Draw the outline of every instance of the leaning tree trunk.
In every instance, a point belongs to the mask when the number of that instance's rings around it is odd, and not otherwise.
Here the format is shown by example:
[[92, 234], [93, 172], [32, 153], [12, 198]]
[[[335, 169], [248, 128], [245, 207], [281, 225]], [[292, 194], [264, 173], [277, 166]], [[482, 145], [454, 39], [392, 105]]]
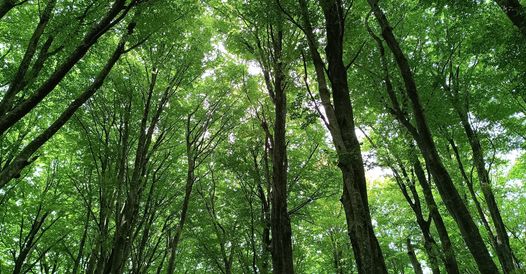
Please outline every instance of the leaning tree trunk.
[[[518, 266], [514, 260], [514, 255], [509, 242], [509, 237], [496, 200], [492, 189], [488, 171], [485, 163], [483, 150], [478, 136], [474, 130], [469, 120], [467, 112], [464, 108], [457, 106], [456, 109], [469, 142], [472, 151], [473, 163], [477, 171], [480, 187], [484, 196], [496, 234], [495, 240], [493, 242], [496, 253], [503, 269], [504, 273], [512, 273], [516, 270]], [[488, 233], [492, 233], [490, 230]]]
[[[402, 177], [394, 167], [391, 168], [393, 172], [398, 185], [401, 190], [403, 195], [415, 214], [417, 223], [422, 233], [424, 243], [424, 247], [429, 259], [430, 268], [434, 274], [440, 274], [438, 254], [438, 246], [431, 233], [430, 224], [432, 220], [426, 220], [423, 214], [420, 199], [413, 180], [410, 180], [406, 170], [402, 165], [401, 161], [397, 161], [402, 173]], [[408, 252], [410, 252], [410, 240], [408, 237]], [[407, 188], [409, 188], [411, 194], [410, 196]], [[403, 180], [403, 179], [407, 182], [407, 187]]]
[[526, 39], [526, 12], [525, 8], [521, 5], [519, 0], [495, 0], [500, 7], [507, 16], [512, 22], [519, 30]]
[[421, 265], [416, 256], [414, 249], [414, 247], [411, 242], [410, 238], [407, 238], [406, 245], [407, 249], [407, 253], [410, 258], [415, 274], [423, 274], [422, 266]]
[[449, 174], [442, 162], [437, 150], [430, 131], [420, 99], [412, 72], [409, 63], [393, 33], [390, 25], [387, 19], [375, 0], [368, 0], [374, 14], [382, 30], [382, 36], [393, 53], [405, 85], [405, 89], [411, 103], [417, 127], [410, 130], [421, 151], [424, 158], [437, 182], [437, 187], [449, 212], [450, 212], [458, 226], [465, 242], [474, 258], [481, 273], [498, 273], [498, 269], [492, 259], [476, 225], [468, 209], [457, 191]]
[[418, 180], [422, 188], [424, 194], [424, 198], [426, 202], [429, 212], [437, 230], [440, 239], [443, 256], [444, 263], [447, 273], [452, 274], [456, 274], [460, 273], [457, 262], [455, 253], [453, 249], [449, 235], [444, 222], [440, 213], [438, 210], [438, 207], [434, 199], [432, 192], [431, 187], [427, 180], [423, 169], [417, 158], [412, 165], [414, 169]]
[[195, 181], [195, 167], [196, 165], [194, 156], [192, 152], [192, 148], [188, 148], [187, 176], [185, 190], [185, 194], [182, 206], [178, 225], [177, 225], [174, 237], [171, 239], [169, 244], [170, 254], [168, 262], [167, 273], [170, 274], [175, 273], [175, 261], [178, 247], [186, 220], [189, 208], [191, 195]]

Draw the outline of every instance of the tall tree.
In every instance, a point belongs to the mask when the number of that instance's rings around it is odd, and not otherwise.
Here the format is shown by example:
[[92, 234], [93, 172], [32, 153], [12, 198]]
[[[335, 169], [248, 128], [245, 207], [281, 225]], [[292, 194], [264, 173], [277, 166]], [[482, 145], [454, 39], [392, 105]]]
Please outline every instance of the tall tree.
[[[341, 1], [325, 1], [321, 3], [325, 20], [326, 42], [325, 51], [327, 58], [326, 64], [320, 55], [318, 41], [315, 35], [309, 13], [307, 1], [299, 0], [299, 4], [302, 18], [302, 29], [306, 37], [315, 69], [321, 101], [327, 118], [326, 124], [329, 130], [338, 155], [338, 167], [342, 170], [343, 180], [343, 194], [341, 200], [346, 212], [348, 231], [352, 244], [356, 262], [360, 273], [381, 273], [386, 272], [385, 262], [377, 240], [373, 230], [367, 197], [365, 172], [359, 143], [355, 131], [355, 126], [352, 106], [347, 79], [347, 67], [343, 62], [344, 33], [346, 24], [345, 19], [344, 8]], [[326, 65], [328, 65], [327, 78], [325, 74]], [[330, 90], [326, 79], [328, 79], [331, 86]]]
[[[405, 91], [411, 103], [416, 123], [416, 127], [410, 124], [406, 117], [402, 117], [398, 118], [413, 136], [437, 183], [437, 186], [449, 211], [454, 218], [470, 251], [476, 260], [479, 270], [483, 273], [494, 273], [498, 272], [497, 268], [490, 255], [486, 247], [478, 229], [468, 209], [458, 193], [448, 172], [444, 166], [438, 153], [422, 106], [412, 71], [407, 59], [400, 46], [384, 13], [380, 8], [377, 1], [373, 0], [368, 0], [369, 3], [376, 19], [381, 28], [382, 36], [393, 54], [403, 79], [405, 87]], [[388, 90], [394, 109], [399, 115], [403, 115], [392, 91]]]

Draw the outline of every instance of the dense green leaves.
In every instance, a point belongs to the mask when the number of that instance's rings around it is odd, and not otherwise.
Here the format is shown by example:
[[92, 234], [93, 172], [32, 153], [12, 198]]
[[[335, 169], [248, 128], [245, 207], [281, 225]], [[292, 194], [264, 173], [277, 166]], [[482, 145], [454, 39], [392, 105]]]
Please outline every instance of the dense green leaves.
[[[424, 273], [484, 273], [465, 234], [447, 203], [451, 197], [439, 190], [441, 180], [432, 165], [438, 158], [472, 220], [495, 265], [504, 273], [523, 273], [526, 260], [526, 143], [526, 37], [520, 33], [520, 12], [511, 17], [504, 5], [526, 7], [525, 1], [378, 1], [392, 28], [381, 28], [367, 1], [307, 1], [289, 0], [241, 1], [151, 0], [83, 1], [61, 0], [1, 1], [0, 6], [0, 248], [0, 273], [277, 273], [273, 266], [276, 193], [285, 188], [284, 200], [291, 229], [292, 259], [295, 273], [365, 273], [357, 246], [373, 246], [354, 242], [358, 225], [370, 225], [382, 254], [388, 273], [415, 273], [406, 245], [409, 238]], [[356, 168], [345, 174], [347, 161], [361, 159], [366, 172], [366, 190], [371, 221], [362, 223], [350, 217], [355, 207], [344, 209], [346, 198], [362, 196], [344, 183], [356, 183]], [[390, 29], [407, 61], [436, 154], [422, 146], [423, 128], [407, 85], [407, 75], [386, 34]], [[342, 8], [337, 41], [342, 47], [340, 60], [328, 60], [337, 55], [329, 28], [331, 5]], [[353, 120], [359, 141], [348, 151], [350, 131], [339, 135], [349, 124]], [[276, 158], [284, 168], [284, 186], [276, 186]], [[286, 117], [284, 139], [276, 140], [279, 129], [280, 117]], [[343, 95], [335, 91], [343, 81], [348, 86]], [[286, 144], [280, 155], [275, 154], [279, 140]], [[278, 91], [287, 97], [280, 111]], [[346, 109], [340, 108], [347, 93], [351, 96]], [[344, 62], [342, 70], [332, 70], [336, 62]], [[61, 125], [42, 138], [56, 122]], [[338, 117], [332, 120], [336, 104]], [[458, 266], [449, 266], [452, 257]]]

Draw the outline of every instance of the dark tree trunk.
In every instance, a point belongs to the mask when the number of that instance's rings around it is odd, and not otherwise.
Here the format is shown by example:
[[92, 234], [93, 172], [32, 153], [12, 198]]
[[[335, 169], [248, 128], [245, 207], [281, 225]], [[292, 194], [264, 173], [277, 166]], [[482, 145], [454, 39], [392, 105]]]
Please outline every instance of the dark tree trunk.
[[455, 253], [453, 249], [449, 235], [443, 220], [433, 196], [432, 192], [431, 187], [427, 180], [423, 169], [419, 161], [415, 159], [413, 166], [419, 182], [422, 188], [424, 194], [424, 198], [426, 202], [429, 212], [437, 230], [441, 243], [442, 252], [443, 252], [444, 263], [447, 273], [452, 274], [456, 274], [460, 273], [456, 259]]
[[2, 19], [11, 9], [15, 7], [16, 3], [16, 0], [2, 0], [2, 3], [0, 3], [0, 19]]
[[123, 272], [127, 262], [134, 238], [136, 232], [138, 228], [137, 224], [142, 194], [143, 194], [149, 160], [149, 156], [157, 146], [151, 147], [153, 135], [155, 130], [158, 126], [160, 116], [163, 111], [168, 99], [169, 89], [165, 89], [161, 98], [154, 108], [152, 100], [157, 81], [158, 70], [154, 67], [151, 72], [151, 79], [144, 107], [139, 129], [139, 134], [131, 178], [128, 187], [128, 191], [123, 209], [123, 214], [119, 214], [113, 245], [110, 257], [105, 267], [104, 274], [117, 274]]
[[[426, 220], [423, 214], [419, 196], [414, 184], [414, 180], [410, 179], [405, 168], [402, 166], [402, 162], [398, 160], [398, 164], [402, 173], [402, 177], [394, 167], [391, 168], [395, 176], [398, 185], [401, 190], [403, 195], [415, 214], [417, 222], [421, 230], [424, 241], [424, 246], [429, 260], [430, 266], [434, 274], [440, 274], [439, 263], [439, 259], [438, 246], [431, 233], [430, 226], [431, 220]], [[411, 195], [407, 189], [409, 187]], [[404, 182], [407, 182], [407, 187]]]
[[412, 244], [410, 238], [407, 238], [406, 245], [407, 249], [407, 253], [410, 258], [415, 274], [423, 274], [423, 271], [421, 265], [416, 256], [413, 245]]
[[519, 30], [526, 39], [526, 11], [522, 5], [521, 5], [519, 0], [495, 0], [497, 3], [512, 22]]
[[[261, 182], [258, 185], [258, 191], [260, 200], [262, 206], [261, 217], [263, 228], [261, 238], [262, 252], [260, 260], [260, 265], [261, 267], [260, 272], [263, 274], [269, 274], [269, 263], [271, 251], [271, 247], [270, 230], [271, 229], [270, 218], [271, 213], [270, 210], [270, 203], [268, 195], [265, 195], [265, 192]], [[269, 153], [270, 149], [269, 145], [269, 141], [270, 136], [266, 136], [265, 141], [265, 148], [263, 160], [264, 162], [264, 173], [267, 193], [270, 193], [270, 190], [272, 181], [270, 173], [269, 160]], [[254, 158], [254, 162], [256, 169], [258, 173], [258, 178], [260, 178], [259, 171], [256, 158]]]
[[281, 26], [278, 26], [278, 31], [270, 33], [273, 37], [273, 42], [272, 44], [274, 57], [273, 70], [272, 69], [274, 80], [273, 87], [275, 111], [272, 157], [272, 184], [271, 207], [271, 238], [272, 255], [273, 273], [286, 274], [294, 274], [292, 246], [292, 234], [290, 220], [287, 205], [287, 164], [286, 131], [286, 124], [287, 104], [285, 86], [285, 75], [283, 70], [282, 51], [283, 34], [281, 30]]
[[360, 146], [355, 133], [353, 116], [347, 80], [346, 68], [343, 63], [343, 38], [344, 28], [342, 3], [338, 0], [332, 1], [325, 1], [322, 5], [326, 23], [327, 39], [326, 51], [329, 70], [328, 74], [332, 89], [332, 100], [325, 74], [325, 64], [319, 52], [317, 39], [314, 34], [306, 0], [298, 0], [302, 17], [303, 27], [313, 62], [320, 96], [327, 119], [325, 123], [329, 130], [338, 155], [339, 164], [343, 177], [343, 192], [341, 201], [345, 209], [348, 232], [353, 248], [356, 263], [359, 273], [387, 273], [383, 255], [373, 230], [367, 199], [365, 174]]
[[193, 154], [190, 152], [193, 148], [188, 148], [188, 159], [187, 176], [185, 190], [185, 194], [181, 210], [180, 218], [175, 231], [175, 235], [170, 240], [169, 246], [170, 250], [170, 255], [168, 261], [167, 273], [170, 274], [175, 273], [175, 264], [178, 246], [186, 221], [190, 203], [190, 200], [195, 180], [195, 160]]
[[334, 270], [336, 274], [344, 274], [345, 272], [345, 266], [343, 265], [342, 258], [343, 260], [342, 250], [340, 245], [332, 230], [328, 232], [332, 247], [333, 257], [333, 262]]
[[340, 136], [332, 136], [336, 144], [341, 139], [341, 146], [338, 155], [339, 167], [343, 175], [343, 194], [342, 201], [345, 211], [353, 250], [359, 273], [387, 273], [383, 255], [373, 230], [367, 197], [365, 173], [360, 146], [355, 131], [353, 112], [348, 85], [346, 67], [343, 62], [343, 51], [344, 19], [342, 3], [338, 0], [322, 2], [326, 25], [327, 39], [326, 53], [328, 62], [328, 74], [332, 89], [336, 127], [339, 129]]
[[90, 221], [91, 205], [91, 203], [88, 203], [88, 207], [85, 219], [84, 227], [82, 236], [79, 245], [79, 249], [76, 256], [71, 274], [77, 274], [79, 270], [80, 264], [80, 262], [83, 256], [84, 252], [84, 248], [86, 241], [88, 233]]
[[122, 38], [113, 54], [91, 84], [85, 89], [51, 125], [39, 135], [32, 140], [15, 158], [10, 164], [4, 167], [0, 174], [0, 189], [6, 185], [12, 178], [18, 177], [22, 169], [29, 165], [31, 160], [31, 156], [58, 131], [88, 99], [92, 97], [95, 92], [101, 87], [108, 74], [124, 52], [124, 49], [127, 36], [131, 34], [136, 24], [131, 23], [128, 28], [128, 35]]
[[368, 0], [374, 14], [382, 30], [382, 36], [393, 53], [405, 84], [405, 89], [411, 103], [416, 123], [416, 131], [414, 128], [410, 130], [420, 149], [424, 158], [437, 182], [437, 187], [441, 195], [446, 206], [456, 222], [467, 246], [474, 258], [481, 273], [498, 273], [498, 270], [488, 251], [477, 227], [468, 209], [458, 193], [448, 172], [442, 163], [431, 134], [418, 93], [411, 69], [407, 59], [394, 35], [387, 19], [375, 0]]
[[[473, 163], [477, 171], [479, 183], [487, 205], [489, 213], [495, 229], [496, 235], [495, 240], [493, 241], [496, 253], [503, 269], [505, 273], [512, 273], [519, 267], [514, 260], [514, 255], [509, 242], [508, 234], [494, 195], [493, 192], [488, 172], [485, 165], [484, 155], [480, 141], [477, 134], [473, 129], [469, 120], [467, 113], [462, 112], [460, 108], [457, 108], [463, 127], [468, 138], [472, 153], [473, 159]], [[487, 232], [491, 234], [493, 232], [489, 231]]]
[[143, 223], [139, 226], [144, 226], [140, 240], [139, 244], [136, 249], [136, 255], [132, 262], [133, 267], [131, 273], [138, 274], [148, 272], [149, 263], [146, 260], [146, 256], [145, 254], [147, 246], [151, 238], [151, 229], [154, 224], [156, 217], [156, 213], [154, 201], [154, 193], [156, 189], [157, 182], [155, 172], [154, 173], [151, 184], [149, 188], [148, 195], [147, 200], [146, 198], [144, 213], [141, 219]]
[[45, 212], [45, 213], [41, 215], [42, 205], [40, 205], [28, 235], [26, 235], [25, 239], [20, 239], [23, 243], [20, 250], [18, 255], [15, 260], [15, 266], [14, 264], [13, 274], [26, 273], [23, 271], [23, 267], [30, 252], [34, 249], [36, 242], [39, 238], [38, 235], [44, 223], [49, 215], [49, 212]]

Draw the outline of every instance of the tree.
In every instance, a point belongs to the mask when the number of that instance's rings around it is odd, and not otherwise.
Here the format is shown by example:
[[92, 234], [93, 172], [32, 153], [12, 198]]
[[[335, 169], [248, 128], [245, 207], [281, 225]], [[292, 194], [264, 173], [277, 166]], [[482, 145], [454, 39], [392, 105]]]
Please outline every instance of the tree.
[[451, 1], [433, 0], [388, 2], [335, 0], [199, 1], [150, 0], [84, 1], [52, 0], [0, 0], [0, 239], [0, 273], [320, 273], [521, 273], [526, 259], [525, 212], [526, 51], [521, 26], [523, 1]]

